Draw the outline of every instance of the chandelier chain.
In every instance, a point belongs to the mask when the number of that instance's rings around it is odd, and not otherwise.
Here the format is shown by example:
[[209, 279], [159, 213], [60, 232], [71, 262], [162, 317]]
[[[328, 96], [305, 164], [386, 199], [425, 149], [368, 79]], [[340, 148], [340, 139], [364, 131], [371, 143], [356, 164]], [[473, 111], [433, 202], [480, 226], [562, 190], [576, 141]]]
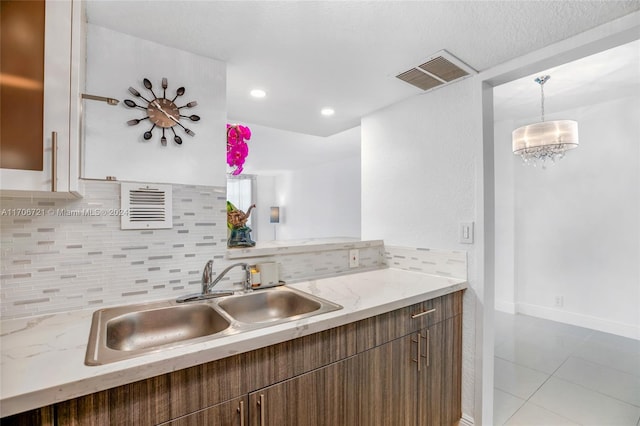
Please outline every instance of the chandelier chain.
[[545, 100], [544, 95], [544, 84], [551, 78], [549, 75], [539, 76], [534, 81], [538, 83], [540, 85], [541, 93], [541, 121], [543, 122], [545, 121], [544, 104]]
[[544, 122], [545, 120], [545, 107], [544, 109], [545, 104], [544, 89], [544, 85], [542, 84], [540, 84], [541, 94], [541, 121]]

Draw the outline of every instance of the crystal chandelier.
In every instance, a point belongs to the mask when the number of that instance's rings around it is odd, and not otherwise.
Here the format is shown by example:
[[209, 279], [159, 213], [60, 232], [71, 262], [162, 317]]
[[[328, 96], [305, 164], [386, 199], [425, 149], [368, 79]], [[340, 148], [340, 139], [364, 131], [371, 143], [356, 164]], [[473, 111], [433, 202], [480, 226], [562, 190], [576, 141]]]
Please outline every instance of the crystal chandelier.
[[518, 128], [512, 132], [512, 143], [513, 153], [520, 156], [525, 164], [531, 164], [535, 166], [538, 162], [542, 163], [543, 169], [548, 159], [553, 163], [564, 157], [566, 151], [577, 147], [579, 143], [578, 138], [578, 124], [576, 121], [568, 120], [545, 121], [544, 100], [544, 85], [551, 77], [547, 75], [536, 78], [535, 81], [540, 85], [541, 91], [541, 122], [531, 124]]

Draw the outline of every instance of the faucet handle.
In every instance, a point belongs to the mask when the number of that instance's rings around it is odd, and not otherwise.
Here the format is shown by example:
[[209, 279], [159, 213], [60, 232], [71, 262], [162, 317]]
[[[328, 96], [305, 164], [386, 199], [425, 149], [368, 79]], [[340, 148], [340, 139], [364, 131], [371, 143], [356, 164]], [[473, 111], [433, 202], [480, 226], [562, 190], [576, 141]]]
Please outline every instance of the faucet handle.
[[202, 280], [203, 288], [208, 285], [212, 282], [213, 268], [213, 260], [209, 260], [206, 264], [203, 271]]

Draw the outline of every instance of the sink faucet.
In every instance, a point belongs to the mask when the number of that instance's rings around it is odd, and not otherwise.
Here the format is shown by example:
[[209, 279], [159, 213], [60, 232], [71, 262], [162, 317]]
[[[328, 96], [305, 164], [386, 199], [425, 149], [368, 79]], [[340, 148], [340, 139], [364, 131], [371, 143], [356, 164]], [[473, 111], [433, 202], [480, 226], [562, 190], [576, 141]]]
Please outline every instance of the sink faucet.
[[233, 290], [213, 290], [213, 287], [217, 285], [229, 271], [235, 267], [239, 266], [243, 268], [245, 272], [245, 277], [243, 281], [243, 290], [246, 292], [251, 290], [251, 281], [250, 266], [246, 263], [238, 263], [230, 265], [226, 268], [213, 280], [213, 260], [209, 260], [205, 265], [202, 276], [202, 293], [183, 296], [177, 299], [176, 302], [181, 303], [187, 302], [231, 295], [234, 293]]
[[243, 281], [243, 287], [244, 291], [251, 290], [251, 281], [250, 266], [246, 263], [236, 263], [231, 265], [226, 268], [217, 276], [215, 280], [211, 281], [212, 275], [212, 267], [213, 261], [209, 260], [205, 266], [202, 278], [202, 294], [204, 295], [211, 294], [213, 287], [218, 284], [227, 273], [232, 269], [236, 267], [242, 267], [245, 272], [245, 277]]

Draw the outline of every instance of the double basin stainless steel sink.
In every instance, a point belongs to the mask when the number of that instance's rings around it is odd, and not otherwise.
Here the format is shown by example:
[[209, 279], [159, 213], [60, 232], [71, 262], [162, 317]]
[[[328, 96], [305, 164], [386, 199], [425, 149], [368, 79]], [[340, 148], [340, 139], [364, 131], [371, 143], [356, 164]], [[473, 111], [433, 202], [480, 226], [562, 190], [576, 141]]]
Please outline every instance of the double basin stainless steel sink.
[[248, 293], [184, 303], [172, 301], [155, 302], [102, 309], [94, 312], [85, 360], [85, 365], [100, 365], [170, 348], [222, 337], [286, 322], [305, 318], [341, 309], [342, 306], [292, 288], [282, 286]]

